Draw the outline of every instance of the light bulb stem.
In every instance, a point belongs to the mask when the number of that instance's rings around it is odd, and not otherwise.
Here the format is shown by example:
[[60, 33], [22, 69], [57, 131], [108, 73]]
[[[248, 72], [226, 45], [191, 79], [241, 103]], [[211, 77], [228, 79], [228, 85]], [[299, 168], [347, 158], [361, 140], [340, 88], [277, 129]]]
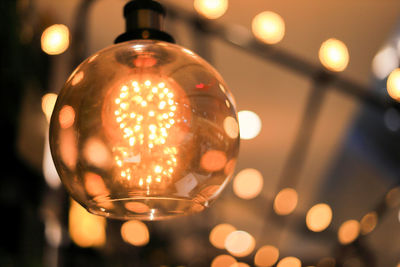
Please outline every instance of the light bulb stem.
[[127, 3], [124, 7], [124, 14], [126, 25], [126, 32], [117, 37], [115, 43], [125, 42], [126, 41], [142, 39], [159, 40], [170, 42], [174, 43], [174, 39], [170, 35], [163, 31], [164, 22], [164, 18], [166, 14], [165, 8], [159, 3], [155, 1], [151, 0], [134, 0]]

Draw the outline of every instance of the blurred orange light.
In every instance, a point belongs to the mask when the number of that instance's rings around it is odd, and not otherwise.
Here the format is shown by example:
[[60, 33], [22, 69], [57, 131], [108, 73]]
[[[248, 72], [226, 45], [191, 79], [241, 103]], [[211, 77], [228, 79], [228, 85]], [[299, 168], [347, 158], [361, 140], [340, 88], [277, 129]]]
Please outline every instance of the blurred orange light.
[[216, 19], [224, 15], [228, 7], [228, 1], [226, 0], [195, 0], [194, 3], [194, 7], [197, 12], [201, 15], [208, 19]]
[[346, 46], [342, 41], [332, 38], [331, 38], [322, 43], [319, 52], [319, 57], [320, 61], [324, 67], [331, 71], [340, 72], [345, 70], [349, 62], [349, 54], [348, 50]]
[[71, 204], [69, 212], [69, 232], [70, 236], [74, 243], [81, 247], [96, 247], [105, 245], [106, 237], [105, 230], [106, 222], [105, 218], [94, 215], [86, 211], [83, 207], [73, 200], [71, 200]]
[[84, 182], [85, 188], [88, 194], [93, 197], [98, 196], [104, 196], [109, 194], [109, 191], [106, 186], [102, 178], [102, 177], [97, 174], [90, 172], [89, 172], [85, 174], [84, 178]]
[[42, 110], [45, 115], [48, 122], [49, 122], [57, 99], [57, 94], [53, 93], [46, 93], [42, 98]]
[[223, 126], [226, 133], [230, 138], [234, 139], [238, 137], [239, 133], [239, 127], [238, 123], [235, 118], [229, 116], [224, 119]]
[[294, 257], [286, 257], [282, 259], [281, 259], [277, 265], [277, 267], [301, 267], [301, 262], [298, 258]]
[[268, 245], [264, 246], [262, 246], [256, 253], [254, 260], [255, 265], [257, 266], [264, 267], [268, 267], [272, 266], [276, 263], [279, 258], [279, 251], [276, 247]]
[[74, 86], [81, 82], [83, 80], [84, 76], [84, 73], [85, 72], [81, 71], [76, 74], [71, 82], [71, 85]]
[[139, 202], [129, 202], [125, 204], [126, 209], [127, 209], [133, 212], [138, 213], [146, 213], [150, 211], [150, 210], [149, 206], [143, 203]]
[[91, 137], [88, 140], [84, 145], [83, 148], [83, 154], [86, 161], [95, 167], [100, 168], [108, 169], [110, 168], [112, 164], [111, 153], [107, 148], [107, 147], [104, 143], [100, 138]]
[[218, 171], [224, 168], [227, 161], [227, 158], [225, 152], [216, 150], [208, 150], [202, 157], [200, 163], [203, 169], [204, 169], [210, 172]]
[[399, 206], [400, 206], [400, 186], [393, 188], [387, 193], [385, 200], [386, 200], [387, 207], [388, 205], [391, 209], [392, 208]]
[[50, 55], [55, 55], [63, 53], [69, 46], [69, 30], [67, 26], [60, 24], [55, 24], [45, 29], [41, 37], [41, 47], [44, 52]]
[[211, 267], [230, 267], [236, 263], [237, 263], [236, 259], [229, 255], [223, 254], [214, 258], [211, 264]]
[[121, 228], [121, 235], [124, 241], [132, 245], [137, 246], [142, 246], [146, 245], [149, 241], [149, 232], [147, 227], [143, 222], [135, 220], [131, 220], [124, 223]]
[[306, 224], [308, 228], [312, 231], [316, 232], [320, 232], [324, 230], [328, 227], [331, 222], [332, 218], [332, 211], [329, 205], [322, 203], [314, 205], [307, 213], [306, 218]]
[[225, 241], [227, 236], [231, 233], [235, 231], [236, 229], [235, 227], [229, 224], [220, 224], [216, 226], [211, 230], [209, 238], [211, 244], [217, 248], [222, 249], [226, 248], [225, 247]]
[[240, 138], [243, 139], [252, 139], [254, 138], [260, 133], [262, 124], [260, 119], [258, 115], [254, 112], [246, 110], [244, 110], [238, 112], [239, 125], [240, 133]]
[[68, 105], [64, 105], [60, 111], [59, 116], [59, 121], [61, 128], [66, 129], [70, 127], [74, 124], [75, 118], [75, 113], [74, 109], [70, 106]]
[[387, 91], [390, 96], [390, 97], [399, 102], [400, 102], [400, 68], [397, 68], [391, 72], [387, 80]]
[[275, 198], [273, 207], [275, 212], [279, 215], [287, 215], [293, 212], [295, 209], [297, 205], [298, 201], [298, 196], [297, 191], [291, 188], [284, 188], [279, 192]]
[[261, 173], [255, 169], [248, 168], [241, 171], [237, 174], [233, 182], [233, 190], [236, 195], [241, 198], [246, 199], [250, 199], [254, 198], [259, 195], [262, 190], [263, 186], [263, 178]]
[[237, 262], [232, 265], [229, 266], [231, 267], [250, 267], [247, 263], [241, 262]]
[[281, 16], [273, 12], [269, 11], [265, 11], [255, 16], [252, 22], [252, 31], [256, 38], [267, 44], [275, 44], [279, 42], [283, 39], [285, 32], [285, 25], [284, 21]]
[[361, 233], [365, 235], [371, 232], [375, 229], [376, 226], [378, 221], [378, 217], [376, 212], [370, 212], [363, 216], [363, 217], [360, 222], [361, 232]]
[[359, 235], [360, 231], [360, 225], [358, 221], [354, 220], [348, 220], [343, 223], [340, 227], [338, 233], [338, 238], [340, 243], [346, 245], [344, 244], [349, 244], [356, 240]]
[[234, 256], [239, 257], [243, 257], [248, 255], [254, 250], [255, 244], [255, 240], [253, 236], [252, 236], [248, 233], [244, 231], [234, 231], [229, 234], [226, 238], [225, 243], [225, 248]]

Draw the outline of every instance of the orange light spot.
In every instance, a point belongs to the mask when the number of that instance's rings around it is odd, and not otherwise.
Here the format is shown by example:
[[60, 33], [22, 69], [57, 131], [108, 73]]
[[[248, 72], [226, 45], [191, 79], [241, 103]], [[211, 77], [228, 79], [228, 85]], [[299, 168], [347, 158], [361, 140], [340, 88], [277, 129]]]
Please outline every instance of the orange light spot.
[[110, 194], [106, 186], [102, 177], [97, 174], [90, 172], [89, 172], [85, 174], [84, 178], [84, 182], [85, 188], [88, 194], [93, 197], [96, 196], [102, 196]]
[[211, 264], [211, 267], [229, 267], [236, 263], [237, 262], [236, 259], [229, 255], [223, 254], [214, 258]]
[[237, 174], [233, 182], [233, 190], [236, 195], [241, 198], [246, 199], [250, 199], [254, 198], [258, 196], [262, 190], [263, 186], [263, 178], [261, 173], [255, 169], [248, 168], [241, 171]]
[[332, 211], [329, 205], [322, 203], [315, 205], [307, 212], [306, 219], [306, 224], [308, 228], [312, 231], [316, 232], [320, 232], [324, 230], [328, 227], [331, 222], [332, 218]]
[[74, 124], [75, 118], [75, 113], [74, 109], [70, 106], [68, 105], [64, 105], [66, 106], [63, 106], [59, 113], [59, 121], [61, 128], [65, 129], [70, 127]]
[[140, 221], [135, 220], [131, 220], [124, 223], [121, 228], [121, 235], [124, 241], [135, 246], [142, 246], [146, 245], [149, 241], [149, 234], [147, 226], [142, 222]]
[[358, 221], [354, 220], [348, 220], [343, 223], [340, 227], [338, 233], [338, 238], [340, 243], [345, 245], [351, 243], [358, 238], [360, 231], [360, 225]]
[[284, 188], [279, 192], [275, 198], [273, 207], [275, 211], [278, 215], [287, 215], [293, 212], [297, 205], [298, 201], [298, 196], [297, 191], [291, 188]]
[[254, 260], [254, 262], [256, 266], [269, 267], [275, 264], [279, 258], [279, 251], [276, 247], [267, 245], [260, 248], [256, 253]]
[[234, 256], [239, 257], [243, 257], [248, 255], [254, 250], [255, 244], [255, 240], [253, 236], [252, 236], [248, 233], [244, 231], [234, 231], [229, 234], [226, 238], [225, 243], [225, 248]]
[[298, 258], [294, 257], [286, 257], [282, 259], [281, 259], [277, 265], [277, 267], [301, 267], [301, 262]]
[[149, 206], [143, 203], [139, 202], [129, 202], [125, 204], [125, 208], [133, 212], [138, 213], [146, 213], [150, 211], [150, 210]]
[[226, 248], [225, 247], [225, 241], [227, 236], [231, 233], [237, 229], [233, 226], [229, 224], [220, 224], [216, 226], [215, 226], [210, 233], [209, 239], [211, 244], [217, 248], [222, 249]]
[[216, 150], [209, 150], [202, 156], [200, 164], [201, 164], [201, 167], [207, 171], [211, 172], [218, 171], [224, 168], [227, 161], [226, 155], [225, 152]]

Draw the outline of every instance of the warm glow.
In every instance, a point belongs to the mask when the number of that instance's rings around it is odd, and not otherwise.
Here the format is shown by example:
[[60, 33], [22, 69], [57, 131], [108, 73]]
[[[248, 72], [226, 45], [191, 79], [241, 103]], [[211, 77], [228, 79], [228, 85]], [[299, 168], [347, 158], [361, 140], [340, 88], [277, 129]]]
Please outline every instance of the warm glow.
[[241, 198], [246, 199], [250, 199], [254, 198], [258, 196], [262, 190], [263, 186], [263, 178], [261, 173], [255, 169], [248, 168], [243, 170], [238, 173], [234, 179], [233, 184], [233, 190], [236, 195]]
[[276, 247], [267, 245], [260, 248], [256, 253], [254, 260], [255, 265], [257, 266], [264, 267], [268, 267], [272, 266], [276, 263], [279, 258], [279, 251]]
[[332, 218], [332, 211], [329, 205], [321, 203], [322, 204], [317, 204], [312, 207], [307, 213], [306, 218], [306, 224], [308, 228], [312, 231], [316, 232], [320, 232], [324, 230], [328, 227], [331, 222]]
[[[148, 79], [141, 81], [133, 80], [119, 87], [116, 95], [111, 98], [110, 107], [112, 114], [109, 131], [109, 137], [114, 139], [118, 144], [113, 154], [117, 174], [122, 182], [141, 188], [154, 187], [165, 188], [169, 185], [179, 163], [177, 146], [183, 135], [179, 130], [183, 120], [187, 120], [177, 102], [179, 90], [170, 83]], [[203, 155], [202, 166], [207, 170], [215, 171], [223, 168], [226, 162], [226, 155], [221, 151], [210, 150]]]
[[243, 262], [237, 262], [231, 265], [229, 266], [232, 267], [251, 267], [249, 265]]
[[69, 30], [67, 26], [60, 24], [55, 24], [45, 29], [41, 37], [41, 44], [42, 50], [46, 53], [50, 55], [57, 55], [63, 53], [69, 46]]
[[126, 209], [135, 213], [146, 213], [150, 211], [150, 210], [149, 206], [145, 204], [140, 202], [136, 202], [132, 201], [125, 204], [125, 207]]
[[237, 262], [236, 259], [229, 255], [223, 254], [224, 255], [220, 255], [214, 258], [211, 264], [211, 267], [230, 267], [236, 263]]
[[341, 225], [338, 232], [338, 238], [340, 243], [346, 245], [344, 244], [349, 244], [351, 243], [358, 238], [360, 231], [360, 225], [358, 221], [354, 220], [348, 220]]
[[102, 177], [97, 174], [90, 172], [89, 172], [85, 174], [84, 179], [84, 185], [86, 190], [88, 194], [89, 195], [93, 197], [100, 196], [105, 196], [109, 194], [109, 191], [106, 186], [102, 178]]
[[207, 171], [212, 172], [221, 170], [225, 167], [227, 160], [225, 152], [216, 150], [208, 150], [201, 158], [200, 164], [203, 169]]
[[395, 48], [390, 46], [386, 46], [386, 47], [380, 50], [375, 56], [372, 62], [372, 70], [374, 74], [377, 78], [382, 79], [386, 78], [390, 73], [392, 70], [396, 69], [399, 65], [399, 60], [396, 49]]
[[331, 71], [340, 72], [345, 70], [349, 62], [349, 54], [348, 50], [346, 46], [342, 41], [332, 38], [322, 43], [319, 52], [319, 57], [320, 61], [324, 67]]
[[364, 216], [363, 217], [360, 222], [361, 233], [365, 235], [371, 232], [375, 229], [376, 226], [378, 221], [378, 217], [376, 212], [371, 212], [369, 213], [368, 213]]
[[106, 222], [105, 218], [94, 215], [88, 212], [80, 205], [76, 202], [72, 200], [69, 212], [69, 233], [72, 240], [76, 244], [81, 247], [96, 247], [104, 245], [106, 240], [106, 234], [105, 230]]
[[42, 110], [45, 115], [48, 122], [49, 122], [55, 105], [57, 98], [57, 94], [53, 93], [46, 93], [42, 98]]
[[275, 212], [279, 215], [287, 215], [293, 212], [297, 205], [298, 201], [298, 196], [297, 191], [291, 188], [284, 188], [279, 192], [275, 198], [273, 207]]
[[248, 255], [254, 250], [255, 244], [255, 240], [253, 236], [252, 236], [248, 233], [244, 231], [234, 231], [227, 236], [225, 242], [225, 248], [234, 256], [239, 257], [243, 257]]
[[301, 267], [301, 262], [298, 258], [294, 257], [286, 257], [282, 259], [281, 259], [277, 265], [277, 267]]
[[59, 116], [59, 121], [61, 128], [66, 129], [70, 127], [74, 124], [75, 118], [75, 113], [74, 109], [70, 106], [68, 105], [64, 105], [60, 111]]
[[121, 235], [124, 241], [135, 246], [142, 246], [146, 245], [149, 241], [149, 232], [147, 227], [143, 222], [135, 220], [131, 220], [124, 223], [121, 228]]
[[86, 161], [91, 165], [95, 167], [100, 168], [109, 169], [111, 166], [112, 161], [111, 158], [111, 153], [107, 148], [106, 144], [99, 138], [92, 137], [84, 144], [83, 149], [83, 154]]
[[254, 36], [263, 42], [270, 44], [275, 44], [279, 42], [283, 39], [285, 32], [285, 25], [284, 21], [281, 16], [273, 12], [269, 11], [265, 11], [255, 16], [252, 22], [252, 29]]
[[258, 115], [255, 113], [251, 111], [243, 110], [245, 111], [240, 111], [238, 114], [240, 133], [240, 138], [243, 139], [252, 139], [254, 138], [260, 133], [261, 129], [261, 121]]
[[400, 102], [400, 68], [397, 68], [391, 72], [387, 80], [387, 91], [390, 96], [390, 97], [399, 102]]
[[197, 12], [201, 15], [208, 19], [216, 19], [224, 15], [228, 7], [228, 0], [195, 0], [194, 3], [194, 7]]
[[223, 126], [226, 133], [230, 138], [234, 139], [238, 137], [239, 133], [239, 127], [238, 123], [234, 117], [229, 116], [224, 119], [224, 121]]
[[385, 198], [387, 206], [391, 207], [392, 208], [399, 206], [400, 206], [400, 187], [394, 187], [396, 188], [392, 188], [387, 194]]
[[219, 224], [212, 229], [210, 233], [209, 239], [211, 244], [217, 248], [222, 249], [226, 248], [225, 247], [225, 241], [228, 235], [236, 230], [237, 229], [233, 226], [229, 224]]

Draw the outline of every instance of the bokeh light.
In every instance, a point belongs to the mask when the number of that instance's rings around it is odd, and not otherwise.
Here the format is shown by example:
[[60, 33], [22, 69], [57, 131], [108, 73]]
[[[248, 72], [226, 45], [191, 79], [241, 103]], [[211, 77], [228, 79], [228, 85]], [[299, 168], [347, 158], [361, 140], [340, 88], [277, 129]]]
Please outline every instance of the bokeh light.
[[57, 55], [62, 53], [68, 49], [69, 45], [69, 30], [67, 26], [60, 24], [55, 24], [45, 29], [41, 37], [41, 47], [44, 52], [50, 55]]
[[247, 263], [241, 262], [237, 262], [235, 263], [229, 267], [250, 267]]
[[211, 231], [209, 237], [210, 243], [217, 248], [222, 249], [226, 248], [225, 247], [225, 241], [227, 236], [231, 233], [235, 231], [236, 229], [235, 227], [229, 224], [219, 224], [214, 227]]
[[336, 260], [334, 258], [330, 257], [326, 257], [324, 258], [323, 258], [318, 262], [317, 267], [335, 267], [336, 265]]
[[236, 263], [237, 263], [236, 259], [229, 255], [223, 254], [214, 258], [211, 264], [211, 267], [230, 267]]
[[296, 191], [292, 188], [284, 188], [279, 192], [275, 198], [273, 206], [275, 212], [279, 215], [287, 215], [293, 212], [295, 209], [297, 205], [298, 201], [298, 195]]
[[399, 102], [400, 102], [400, 68], [397, 68], [391, 72], [387, 80], [387, 91], [390, 97]]
[[64, 105], [66, 106], [63, 106], [59, 113], [59, 121], [61, 128], [66, 129], [70, 127], [74, 124], [75, 118], [75, 113], [74, 109], [70, 106], [68, 105]]
[[277, 267], [301, 267], [301, 262], [298, 258], [294, 257], [286, 257], [282, 259], [281, 259], [277, 265]]
[[377, 225], [378, 219], [377, 213], [373, 211], [374, 212], [370, 212], [363, 216], [363, 217], [360, 222], [361, 233], [364, 235], [365, 235], [373, 231]]
[[229, 116], [224, 119], [223, 126], [226, 133], [230, 138], [234, 139], [238, 137], [239, 133], [239, 127], [238, 123], [235, 118]]
[[265, 43], [270, 44], [275, 44], [279, 42], [283, 39], [285, 32], [285, 25], [284, 21], [281, 16], [273, 12], [269, 11], [265, 11], [255, 16], [252, 22], [252, 31], [255, 37]]
[[399, 66], [399, 60], [396, 49], [395, 48], [390, 46], [386, 46], [377, 53], [374, 58], [372, 62], [372, 69], [373, 73], [377, 78], [382, 79], [386, 78], [390, 73], [393, 70]]
[[279, 258], [279, 249], [273, 246], [267, 245], [260, 248], [259, 248], [255, 255], [254, 260], [254, 262], [256, 266], [264, 267], [268, 267], [272, 266], [276, 263]]
[[225, 248], [234, 256], [239, 257], [243, 257], [248, 255], [254, 250], [255, 244], [255, 240], [253, 236], [252, 236], [248, 233], [244, 231], [234, 231], [228, 235], [225, 241]]
[[106, 239], [106, 235], [105, 230], [106, 222], [105, 218], [94, 215], [90, 213], [84, 208], [72, 199], [69, 212], [69, 234], [72, 240], [76, 244], [81, 247], [95, 247], [104, 246]]
[[400, 186], [399, 186], [391, 189], [387, 194], [385, 198], [386, 204], [387, 206], [391, 208], [395, 207], [400, 206]]
[[360, 225], [358, 221], [354, 220], [350, 220], [343, 222], [339, 229], [338, 234], [338, 239], [340, 243], [344, 245], [352, 243], [353, 241], [357, 239], [360, 233]]
[[262, 123], [259, 117], [256, 113], [247, 110], [243, 110], [243, 111], [238, 112], [239, 125], [240, 131], [240, 138], [243, 139], [252, 139], [256, 137], [260, 132]]
[[228, 0], [195, 0], [194, 3], [194, 7], [197, 12], [201, 15], [208, 19], [216, 19], [224, 15], [228, 7]]
[[320, 61], [324, 67], [331, 71], [340, 72], [345, 70], [349, 62], [349, 54], [348, 50], [346, 46], [342, 41], [332, 38], [330, 38], [322, 43], [319, 52], [319, 57]]
[[233, 184], [233, 190], [236, 195], [241, 198], [246, 199], [250, 199], [254, 198], [258, 196], [262, 190], [263, 186], [263, 179], [262, 175], [257, 169], [248, 168], [239, 172], [234, 179]]
[[147, 227], [143, 222], [136, 220], [131, 220], [124, 223], [121, 228], [121, 235], [124, 241], [132, 245], [137, 246], [142, 246], [146, 245], [149, 241], [149, 232]]
[[43, 113], [44, 113], [48, 122], [49, 122], [57, 99], [57, 94], [53, 93], [46, 93], [42, 98], [42, 105], [41, 103]]
[[314, 205], [307, 213], [306, 218], [306, 224], [309, 230], [313, 231], [314, 232], [320, 232], [324, 230], [328, 227], [331, 222], [332, 218], [332, 211], [329, 205], [322, 203]]

